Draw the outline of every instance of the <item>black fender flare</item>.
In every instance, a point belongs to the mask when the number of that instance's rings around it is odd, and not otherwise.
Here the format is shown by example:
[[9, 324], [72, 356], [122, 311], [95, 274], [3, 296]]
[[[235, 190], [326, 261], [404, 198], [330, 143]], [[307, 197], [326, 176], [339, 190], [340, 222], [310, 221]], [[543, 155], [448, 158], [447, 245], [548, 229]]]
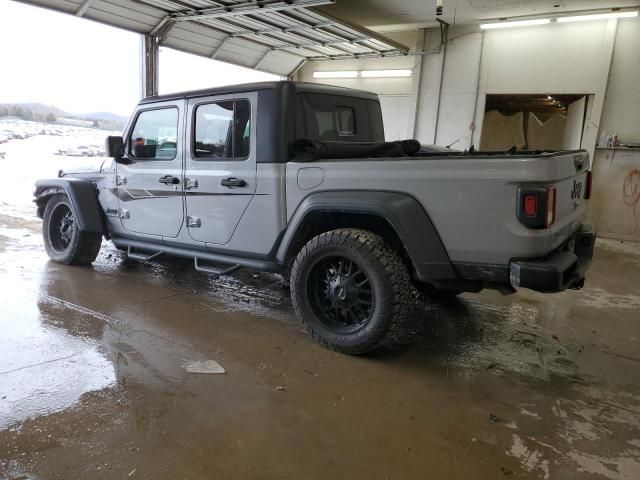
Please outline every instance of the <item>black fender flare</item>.
[[58, 178], [54, 179], [39, 180], [36, 182], [35, 201], [38, 206], [38, 215], [41, 219], [48, 197], [58, 193], [65, 193], [69, 199], [73, 207], [79, 231], [104, 234], [105, 230], [104, 218], [101, 207], [98, 200], [98, 193], [95, 184], [90, 180], [74, 178]]
[[320, 192], [311, 194], [302, 201], [289, 221], [276, 254], [277, 261], [283, 264], [290, 253], [290, 249], [298, 231], [304, 226], [305, 219], [313, 212], [366, 214], [381, 217], [389, 223], [401, 240], [414, 268], [418, 280], [423, 281], [454, 279], [458, 278], [447, 252], [437, 231], [424, 208], [414, 197], [403, 193], [374, 191], [343, 191]]

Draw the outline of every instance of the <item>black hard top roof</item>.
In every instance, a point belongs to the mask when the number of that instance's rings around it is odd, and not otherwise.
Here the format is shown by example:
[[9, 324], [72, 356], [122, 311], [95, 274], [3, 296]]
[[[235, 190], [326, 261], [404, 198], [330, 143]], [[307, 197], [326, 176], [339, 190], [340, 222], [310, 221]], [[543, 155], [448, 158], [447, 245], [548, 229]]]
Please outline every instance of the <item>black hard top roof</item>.
[[145, 97], [138, 104], [145, 104], [182, 99], [225, 94], [229, 94], [270, 89], [283, 89], [287, 88], [299, 92], [321, 93], [363, 98], [377, 100], [377, 95], [373, 93], [349, 88], [305, 82], [283, 81], [273, 81], [269, 82], [262, 82], [233, 85], [197, 90]]

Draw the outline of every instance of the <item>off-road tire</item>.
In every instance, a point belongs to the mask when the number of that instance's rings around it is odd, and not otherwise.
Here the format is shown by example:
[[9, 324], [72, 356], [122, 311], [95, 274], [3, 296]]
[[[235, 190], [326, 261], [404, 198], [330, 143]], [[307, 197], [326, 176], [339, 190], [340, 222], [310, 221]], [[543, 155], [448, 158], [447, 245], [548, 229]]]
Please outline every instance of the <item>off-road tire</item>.
[[[98, 233], [84, 232], [79, 231], [73, 206], [65, 194], [56, 194], [51, 197], [46, 205], [43, 217], [43, 236], [45, 248], [48, 255], [53, 261], [68, 265], [87, 265], [92, 263], [96, 258], [101, 247], [102, 235]], [[60, 214], [70, 212], [72, 223], [71, 231], [64, 242], [60, 239], [60, 230], [56, 225], [60, 220]]]
[[[359, 229], [345, 228], [326, 232], [311, 239], [299, 252], [294, 261], [291, 273], [291, 290], [293, 306], [297, 316], [316, 341], [333, 350], [348, 354], [362, 354], [373, 350], [394, 339], [413, 307], [413, 296], [407, 267], [397, 252], [393, 249], [379, 236], [369, 231]], [[316, 314], [310, 298], [309, 287], [313, 285], [310, 275], [316, 265], [335, 256], [353, 261], [367, 276], [370, 282], [373, 300], [369, 318], [356, 332], [338, 332], [331, 328]]]

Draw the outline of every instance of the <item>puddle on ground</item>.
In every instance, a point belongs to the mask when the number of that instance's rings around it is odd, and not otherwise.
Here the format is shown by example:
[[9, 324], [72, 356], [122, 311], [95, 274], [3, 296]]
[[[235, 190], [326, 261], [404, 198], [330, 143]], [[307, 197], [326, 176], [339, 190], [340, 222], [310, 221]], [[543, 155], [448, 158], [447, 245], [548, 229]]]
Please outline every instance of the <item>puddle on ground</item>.
[[640, 263], [640, 242], [635, 242], [625, 241], [608, 239], [598, 238], [597, 241], [597, 247], [605, 249], [611, 252], [622, 254], [625, 260], [635, 263]]
[[[101, 389], [114, 385], [116, 378], [114, 366], [101, 350], [97, 341], [92, 338], [72, 335], [62, 328], [56, 326], [55, 310], [43, 309], [41, 300], [34, 294], [26, 293], [21, 287], [2, 282], [3, 299], [0, 303], [0, 398], [0, 429], [27, 419], [63, 410], [74, 404], [84, 393]], [[16, 298], [20, 298], [19, 303], [11, 300]]]
[[595, 287], [589, 287], [582, 289], [580, 297], [577, 300], [580, 305], [591, 308], [609, 308], [634, 309], [640, 309], [640, 292], [637, 294], [627, 294], [623, 295], [617, 294], [613, 294], [601, 288]]
[[[564, 475], [557, 465], [572, 465], [577, 472], [614, 480], [636, 480], [640, 471], [640, 443], [635, 438], [640, 430], [640, 397], [622, 392], [611, 392], [598, 387], [574, 384], [566, 396], [556, 399], [551, 408], [543, 407], [535, 412], [535, 420], [520, 417], [519, 424], [509, 427], [519, 431], [512, 434], [512, 447], [506, 452], [518, 460], [525, 471], [539, 471], [539, 478], [549, 479], [550, 464], [558, 478], [566, 477], [571, 470]], [[544, 428], [549, 424], [554, 425], [554, 429]], [[528, 408], [537, 408], [534, 404]]]

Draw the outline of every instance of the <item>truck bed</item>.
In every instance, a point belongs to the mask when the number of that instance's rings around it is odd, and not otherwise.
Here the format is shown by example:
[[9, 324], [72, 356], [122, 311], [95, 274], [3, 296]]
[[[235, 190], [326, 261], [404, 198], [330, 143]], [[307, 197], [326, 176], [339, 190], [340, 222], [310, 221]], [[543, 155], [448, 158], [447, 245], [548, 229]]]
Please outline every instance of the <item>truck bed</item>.
[[[541, 257], [556, 249], [577, 231], [586, 214], [586, 206], [583, 198], [572, 198], [576, 182], [586, 185], [588, 162], [587, 151], [512, 152], [416, 152], [412, 155], [374, 158], [330, 158], [289, 162], [286, 167], [287, 197], [287, 211], [289, 218], [304, 197], [317, 190], [340, 190], [395, 191], [407, 193], [418, 200], [434, 224], [452, 262], [489, 265], [508, 265], [512, 259]], [[527, 186], [554, 186], [557, 196], [557, 210], [555, 222], [549, 228], [533, 230], [524, 226], [516, 216], [518, 189]]]

